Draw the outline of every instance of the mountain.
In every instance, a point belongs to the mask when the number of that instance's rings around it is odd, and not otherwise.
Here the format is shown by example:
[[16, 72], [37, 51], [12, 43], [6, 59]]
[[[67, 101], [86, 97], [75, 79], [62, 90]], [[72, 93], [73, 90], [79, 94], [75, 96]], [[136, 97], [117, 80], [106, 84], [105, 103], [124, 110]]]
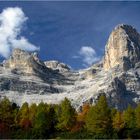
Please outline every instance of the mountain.
[[30, 104], [34, 102], [37, 103], [43, 101], [48, 103], [57, 104], [61, 101], [66, 97], [70, 99], [74, 107], [78, 109], [85, 103], [89, 103], [92, 104], [96, 103], [100, 96], [100, 95], [104, 95], [107, 97], [109, 105], [121, 110], [125, 109], [130, 103], [133, 106], [140, 102], [140, 34], [132, 26], [128, 25], [121, 24], [114, 28], [114, 29], [110, 35], [105, 48], [105, 55], [101, 61], [97, 63], [86, 69], [75, 71], [71, 70], [71, 68], [65, 64], [57, 61], [47, 61], [43, 62], [38, 58], [37, 53], [31, 53], [18, 49], [14, 49], [12, 54], [9, 59], [4, 61], [0, 66], [0, 96], [2, 99], [5, 95], [12, 101], [13, 101], [20, 105], [25, 101]]
[[131, 68], [134, 68], [136, 63], [138, 63], [140, 60], [140, 36], [138, 32], [133, 27], [128, 25], [125, 25], [121, 24], [123, 25], [118, 25], [112, 32], [108, 40], [106, 47], [104, 62], [104, 69], [107, 70], [116, 66], [119, 65], [126, 71]]

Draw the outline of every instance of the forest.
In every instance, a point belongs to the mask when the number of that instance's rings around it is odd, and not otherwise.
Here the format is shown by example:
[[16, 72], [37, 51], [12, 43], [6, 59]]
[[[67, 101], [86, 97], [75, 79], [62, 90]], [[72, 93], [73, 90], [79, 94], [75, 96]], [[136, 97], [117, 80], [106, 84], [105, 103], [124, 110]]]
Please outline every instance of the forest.
[[134, 138], [140, 138], [140, 104], [138, 104], [136, 108], [133, 108], [129, 105], [127, 109], [123, 111], [119, 111], [114, 108], [109, 107], [107, 101], [106, 97], [102, 95], [99, 99], [95, 105], [90, 105], [85, 103], [82, 107], [80, 111], [77, 112], [72, 106], [70, 101], [66, 98], [58, 105], [44, 103], [42, 102], [37, 105], [35, 103], [30, 105], [26, 102], [20, 107], [16, 104], [11, 102], [6, 98], [0, 99], [0, 138], [3, 139], [53, 139], [51, 138], [60, 139], [83, 139], [87, 138], [98, 139], [111, 139]]

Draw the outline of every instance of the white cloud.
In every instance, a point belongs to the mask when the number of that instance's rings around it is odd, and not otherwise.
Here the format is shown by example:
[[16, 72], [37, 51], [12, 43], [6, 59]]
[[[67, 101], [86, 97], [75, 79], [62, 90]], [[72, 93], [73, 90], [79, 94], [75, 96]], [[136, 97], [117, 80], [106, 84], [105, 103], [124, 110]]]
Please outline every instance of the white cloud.
[[86, 68], [87, 67], [100, 60], [100, 57], [97, 56], [96, 52], [92, 47], [88, 46], [85, 46], [81, 47], [81, 48], [79, 52], [79, 56], [75, 56], [72, 58], [81, 58], [83, 62], [83, 64]]
[[17, 7], [13, 7], [15, 8], [8, 8], [4, 9], [0, 15], [0, 55], [1, 55], [6, 58], [9, 57], [10, 54], [12, 49], [15, 48], [19, 48], [24, 50], [31, 51], [38, 50], [38, 48], [34, 45], [29, 42], [26, 38], [20, 35], [23, 25], [26, 21], [28, 19], [25, 15], [21, 8]]

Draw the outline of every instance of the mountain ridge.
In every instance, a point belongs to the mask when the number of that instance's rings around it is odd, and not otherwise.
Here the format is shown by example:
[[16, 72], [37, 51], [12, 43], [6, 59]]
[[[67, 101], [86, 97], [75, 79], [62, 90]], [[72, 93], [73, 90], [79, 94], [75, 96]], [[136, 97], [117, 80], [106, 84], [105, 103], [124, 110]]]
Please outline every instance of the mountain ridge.
[[89, 103], [92, 104], [96, 103], [102, 93], [107, 97], [109, 105], [121, 110], [125, 109], [130, 104], [133, 106], [140, 102], [140, 42], [140, 36], [138, 32], [132, 26], [128, 25], [121, 24], [114, 28], [109, 37], [108, 41], [106, 45], [105, 55], [103, 60], [93, 65], [87, 69], [76, 71], [71, 70], [66, 64], [56, 61], [50, 61], [44, 62], [39, 59], [36, 53], [29, 53], [19, 49], [14, 49], [11, 56], [7, 61], [6, 59], [1, 67], [0, 65], [0, 95], [2, 99], [5, 95], [11, 100], [15, 102], [20, 105], [24, 102], [28, 102], [30, 104], [34, 102], [38, 103], [42, 101], [49, 103], [55, 104], [59, 103], [66, 97], [70, 99], [74, 107], [78, 109], [85, 103]]

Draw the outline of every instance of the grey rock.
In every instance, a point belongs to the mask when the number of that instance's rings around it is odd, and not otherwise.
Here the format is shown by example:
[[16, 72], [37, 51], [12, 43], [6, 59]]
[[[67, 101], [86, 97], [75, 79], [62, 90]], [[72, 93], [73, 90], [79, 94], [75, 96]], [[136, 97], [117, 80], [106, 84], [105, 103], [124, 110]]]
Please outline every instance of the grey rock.
[[14, 50], [12, 56], [7, 60], [3, 62], [0, 66], [0, 96], [2, 99], [5, 95], [12, 101], [17, 102], [20, 106], [25, 101], [30, 104], [34, 102], [38, 103], [42, 101], [54, 104], [58, 104], [66, 97], [70, 99], [74, 107], [78, 110], [80, 110], [81, 106], [85, 103], [95, 104], [98, 100], [101, 95], [105, 95], [107, 97], [109, 105], [120, 110], [126, 109], [129, 104], [135, 107], [140, 101], [140, 36], [138, 32], [131, 26], [122, 24], [116, 27], [112, 32], [107, 43], [105, 53], [104, 59], [100, 62], [97, 63], [86, 69], [75, 71], [71, 70], [66, 64], [56, 61], [49, 61], [43, 62], [38, 58], [37, 53], [30, 53], [17, 49]]
[[122, 25], [118, 25], [112, 32], [108, 40], [106, 47], [105, 55], [104, 60], [104, 68], [105, 70], [109, 70], [109, 69], [114, 67], [118, 65], [120, 65], [125, 71], [131, 68], [135, 67], [135, 64], [140, 61], [140, 36], [138, 32], [132, 26], [128, 25], [120, 24]]
[[58, 61], [53, 60], [51, 61], [46, 61], [43, 63], [47, 66], [46, 67], [53, 69], [51, 70], [59, 70], [57, 71], [62, 72], [69, 71], [70, 70], [69, 66], [63, 63], [61, 63]]

